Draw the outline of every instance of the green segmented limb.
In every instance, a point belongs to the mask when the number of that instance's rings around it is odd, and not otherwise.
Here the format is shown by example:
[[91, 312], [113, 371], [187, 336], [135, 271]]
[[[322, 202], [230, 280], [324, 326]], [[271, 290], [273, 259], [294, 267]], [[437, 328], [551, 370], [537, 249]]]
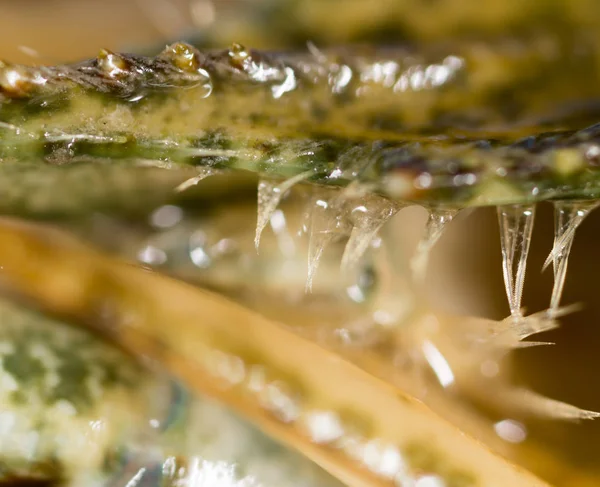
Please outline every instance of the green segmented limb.
[[[532, 202], [550, 199], [596, 198], [600, 192], [596, 167], [600, 152], [600, 128], [591, 124], [597, 112], [594, 104], [581, 105], [581, 99], [594, 99], [598, 92], [593, 45], [574, 57], [568, 54], [569, 41], [562, 44], [552, 39], [559, 55], [549, 58], [540, 44], [520, 42], [490, 44], [472, 43], [419, 51], [362, 49], [293, 54], [253, 52], [237, 45], [225, 51], [201, 52], [186, 44], [173, 44], [155, 58], [101, 52], [99, 58], [72, 66], [30, 67], [3, 64], [0, 68], [0, 155], [6, 175], [3, 199], [7, 208], [32, 201], [33, 195], [24, 195], [13, 187], [15, 172], [27, 173], [24, 163], [42, 159], [55, 182], [92, 162], [101, 169], [83, 184], [96, 189], [109, 185], [104, 173], [110, 165], [156, 165], [188, 171], [190, 167], [249, 170], [263, 176], [288, 178], [309, 172], [305, 181], [330, 187], [361, 183], [366, 189], [395, 200], [462, 207]], [[30, 168], [41, 171], [40, 162]]]

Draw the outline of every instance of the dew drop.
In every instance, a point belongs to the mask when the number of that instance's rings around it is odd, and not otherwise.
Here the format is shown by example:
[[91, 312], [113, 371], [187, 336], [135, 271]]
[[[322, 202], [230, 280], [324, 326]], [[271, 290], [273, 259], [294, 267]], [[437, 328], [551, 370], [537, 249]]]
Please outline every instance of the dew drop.
[[184, 191], [196, 185], [203, 180], [210, 176], [214, 175], [219, 174], [219, 171], [209, 167], [198, 167], [197, 169], [199, 174], [196, 176], [188, 179], [175, 188], [175, 192], [179, 193]]
[[285, 193], [296, 184], [309, 177], [314, 172], [308, 171], [297, 175], [283, 182], [279, 182], [268, 179], [261, 179], [258, 185], [257, 208], [257, 222], [255, 238], [255, 246], [258, 251], [262, 232], [271, 219], [271, 217], [275, 211]]
[[373, 197], [362, 201], [349, 211], [349, 218], [353, 226], [351, 231], [350, 238], [346, 246], [342, 259], [342, 269], [346, 271], [350, 270], [361, 258], [375, 237], [380, 228], [402, 208], [402, 205], [380, 197]]
[[455, 209], [443, 209], [437, 208], [431, 210], [427, 221], [423, 236], [417, 246], [415, 254], [411, 261], [411, 268], [415, 282], [422, 283], [425, 279], [430, 252], [442, 235], [446, 227], [453, 219], [459, 211]]
[[530, 245], [535, 215], [535, 205], [510, 205], [498, 207], [498, 215], [500, 228], [504, 280], [512, 318], [522, 318], [521, 301], [526, 269], [526, 263]]
[[553, 264], [554, 274], [554, 283], [549, 311], [551, 315], [557, 311], [559, 306], [565, 282], [569, 255], [574, 239], [576, 230], [591, 211], [597, 207], [600, 203], [589, 201], [560, 201], [554, 203], [555, 233], [553, 248], [544, 265], [544, 269], [551, 263]]

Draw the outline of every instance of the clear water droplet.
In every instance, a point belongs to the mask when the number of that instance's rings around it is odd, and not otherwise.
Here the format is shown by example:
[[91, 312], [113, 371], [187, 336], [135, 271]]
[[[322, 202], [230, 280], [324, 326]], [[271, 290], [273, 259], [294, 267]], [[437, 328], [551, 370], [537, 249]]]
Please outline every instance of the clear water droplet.
[[179, 193], [184, 191], [197, 184], [208, 177], [218, 174], [221, 172], [213, 168], [207, 167], [198, 167], [197, 169], [199, 174], [185, 181], [175, 188], [175, 192]]
[[257, 202], [258, 206], [257, 213], [257, 222], [255, 238], [255, 247], [258, 250], [262, 233], [264, 229], [270, 221], [272, 215], [277, 208], [284, 194], [296, 184], [309, 177], [314, 172], [310, 171], [299, 174], [287, 180], [282, 182], [266, 179], [260, 179], [258, 186], [258, 191]]
[[526, 270], [526, 263], [530, 245], [535, 215], [535, 205], [508, 205], [497, 208], [500, 228], [504, 281], [512, 318], [522, 318], [521, 302]]
[[369, 198], [360, 200], [349, 212], [349, 218], [353, 226], [351, 231], [350, 238], [346, 246], [342, 259], [342, 269], [346, 271], [350, 270], [362, 257], [382, 226], [402, 208], [401, 204], [379, 197], [374, 196]]
[[591, 211], [597, 207], [600, 203], [589, 201], [558, 201], [554, 203], [555, 233], [553, 248], [544, 265], [544, 269], [551, 263], [553, 264], [554, 274], [554, 283], [549, 311], [552, 315], [558, 310], [565, 282], [569, 255], [574, 239], [576, 230]]
[[446, 227], [453, 219], [459, 211], [455, 209], [446, 209], [436, 208], [430, 210], [429, 216], [426, 225], [423, 236], [418, 244], [414, 255], [411, 261], [411, 268], [414, 280], [421, 283], [424, 281], [426, 274], [429, 257], [431, 250], [441, 237]]

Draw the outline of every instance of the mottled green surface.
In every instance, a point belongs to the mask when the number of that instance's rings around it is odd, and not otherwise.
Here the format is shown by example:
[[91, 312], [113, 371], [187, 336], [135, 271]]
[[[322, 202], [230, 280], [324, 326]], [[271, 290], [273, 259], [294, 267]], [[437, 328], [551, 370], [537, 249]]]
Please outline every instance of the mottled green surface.
[[[98, 58], [72, 67], [34, 68], [6, 65], [0, 67], [0, 119], [3, 136], [0, 151], [5, 173], [0, 191], [6, 211], [34, 212], [58, 205], [27, 184], [32, 178], [39, 187], [64, 187], [67, 213], [77, 207], [128, 206], [138, 192], [142, 200], [168, 194], [195, 167], [244, 170], [284, 179], [303, 173], [307, 182], [334, 187], [359, 181], [365, 188], [396, 200], [459, 206], [476, 206], [571, 198], [595, 198], [598, 194], [599, 129], [593, 123], [597, 118], [598, 75], [596, 45], [584, 37], [568, 40], [550, 37], [545, 39], [458, 44], [424, 49], [358, 49], [292, 54], [271, 54], [249, 51], [237, 45], [226, 51], [201, 52], [184, 44], [174, 44], [154, 59], [102, 52]], [[158, 171], [151, 182], [142, 168], [134, 185], [120, 167], [158, 166], [173, 172]], [[130, 192], [129, 202], [120, 194]]]
[[281, 447], [219, 405], [202, 398], [192, 397], [183, 389], [140, 367], [129, 357], [88, 333], [2, 300], [0, 308], [0, 482], [37, 479], [68, 487], [124, 487], [144, 467], [141, 477], [146, 487], [167, 487], [205, 485], [256, 487], [281, 487], [291, 481], [295, 487], [339, 486], [337, 482], [302, 457]]

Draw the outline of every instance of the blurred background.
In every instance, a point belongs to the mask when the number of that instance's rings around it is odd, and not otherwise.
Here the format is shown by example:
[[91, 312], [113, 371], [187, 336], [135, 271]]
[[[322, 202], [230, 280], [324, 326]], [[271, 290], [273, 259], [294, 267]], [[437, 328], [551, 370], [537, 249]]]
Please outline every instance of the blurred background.
[[[74, 61], [93, 56], [102, 48], [145, 53], [156, 53], [165, 43], [182, 38], [203, 46], [228, 47], [233, 41], [266, 48], [299, 47], [312, 40], [319, 46], [352, 42], [375, 42], [389, 44], [420, 41], [431, 42], [442, 40], [448, 36], [474, 37], [534, 35], [549, 29], [556, 35], [567, 34], [574, 25], [579, 32], [600, 25], [600, 7], [597, 0], [472, 0], [372, 0], [368, 2], [353, 0], [254, 0], [0, 0], [0, 60], [31, 64], [51, 64]], [[535, 339], [551, 341], [556, 345], [518, 351], [511, 357], [514, 382], [526, 385], [540, 393], [591, 410], [600, 411], [600, 302], [599, 296], [600, 260], [596, 258], [600, 242], [600, 210], [589, 217], [578, 231], [572, 251], [563, 304], [582, 303], [582, 309], [561, 319], [562, 327]], [[500, 248], [495, 209], [480, 209], [454, 222], [433, 252], [428, 279], [429, 296], [435, 307], [449, 312], [501, 319], [509, 314], [502, 278]], [[600, 485], [600, 420], [577, 424], [554, 421], [522, 419], [529, 435], [546, 444], [561, 457], [573, 464], [590, 485]], [[536, 220], [523, 301], [528, 313], [548, 308], [552, 284], [552, 272], [541, 273], [542, 265], [551, 248], [553, 236], [552, 205], [542, 204]], [[407, 230], [415, 241], [421, 233], [425, 213], [417, 212]], [[331, 17], [332, 10], [336, 12], [335, 22]]]

